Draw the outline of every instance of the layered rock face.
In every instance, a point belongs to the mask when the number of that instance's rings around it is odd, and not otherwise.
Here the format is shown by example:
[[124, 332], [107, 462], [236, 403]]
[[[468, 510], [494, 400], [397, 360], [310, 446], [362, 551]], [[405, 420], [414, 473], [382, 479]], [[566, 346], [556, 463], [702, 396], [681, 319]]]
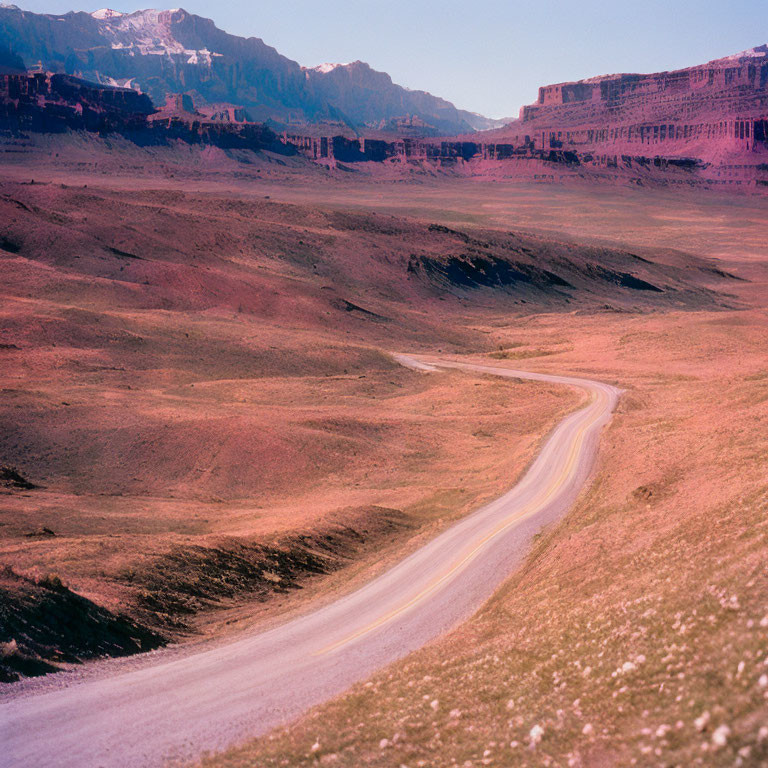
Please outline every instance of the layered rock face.
[[636, 157], [685, 159], [708, 167], [710, 183], [751, 183], [758, 166], [765, 163], [768, 152], [768, 46], [764, 45], [742, 53], [683, 70], [646, 75], [622, 74], [542, 87], [536, 104], [524, 107], [517, 123], [483, 135], [489, 138], [519, 146], [526, 144], [542, 153], [552, 150], [573, 152], [582, 162], [611, 161], [620, 164]]
[[295, 148], [285, 144], [265, 125], [258, 123], [231, 123], [212, 119], [196, 111], [190, 96], [178, 95], [169, 99], [163, 109], [156, 110], [148, 96], [129, 89], [98, 85], [66, 75], [47, 73], [21, 73], [17, 74], [0, 74], [0, 130], [12, 133], [36, 132], [57, 133], [68, 131], [88, 131], [103, 134], [118, 133], [141, 145], [162, 144], [177, 140], [192, 144], [205, 144], [228, 149], [270, 150], [283, 154], [295, 154]]
[[530, 156], [529, 147], [516, 148], [510, 144], [489, 144], [471, 141], [404, 137], [395, 139], [360, 138], [341, 135], [316, 137], [285, 132], [282, 136], [283, 143], [296, 147], [299, 152], [315, 161], [346, 162], [422, 161], [451, 165], [473, 161], [490, 160], [522, 159]]
[[[268, 149], [286, 154], [300, 152], [312, 160], [329, 164], [363, 162], [402, 165], [425, 163], [471, 175], [486, 175], [550, 181], [574, 179], [752, 188], [768, 192], [768, 45], [686, 70], [648, 75], [615, 75], [542, 87], [536, 104], [522, 108], [520, 119], [500, 129], [436, 138], [436, 129], [421, 119], [390, 117], [363, 134], [348, 126], [302, 124], [284, 131], [280, 139], [263, 123], [253, 122], [250, 110], [229, 102], [194, 102], [189, 93], [171, 94], [164, 107], [154, 111], [147, 97], [131, 89], [94, 85], [67, 75], [13, 74], [20, 64], [10, 53], [1, 58], [8, 74], [0, 75], [0, 125], [13, 130], [52, 130], [77, 129], [120, 132], [142, 142], [166, 142], [172, 139], [227, 148]], [[312, 99], [319, 99], [320, 86], [311, 85], [314, 77], [329, 78], [335, 83], [329, 95], [346, 107], [357, 87], [388, 94], [385, 106], [375, 107], [383, 114], [396, 114], [404, 105], [390, 79], [359, 63], [347, 65], [325, 65], [302, 76]], [[183, 45], [200, 45], [203, 41], [194, 16]], [[141, 32], [141, 46], [160, 45], [164, 37], [148, 42]], [[397, 137], [380, 128], [385, 125], [397, 125]], [[164, 12], [158, 18], [172, 23], [175, 12]], [[369, 119], [376, 111], [370, 104], [360, 119]], [[129, 18], [144, 25], [145, 17], [133, 13]], [[123, 46], [124, 37], [120, 33], [113, 44]], [[202, 32], [216, 27], [201, 23]], [[451, 116], [450, 104], [442, 114]]]
[[83, 130], [104, 132], [140, 130], [146, 126], [147, 117], [155, 110], [148, 96], [129, 89], [107, 88], [62, 74], [38, 73], [24, 74], [0, 74], [0, 125], [7, 130], [24, 130], [46, 132], [57, 132], [67, 130]]
[[179, 9], [167, 11], [148, 10], [125, 14], [104, 9], [93, 14], [71, 13], [59, 16], [36, 14], [10, 6], [0, 7], [0, 47], [8, 46], [30, 66], [110, 85], [134, 88], [148, 93], [155, 103], [162, 104], [170, 93], [189, 92], [198, 104], [232, 104], [246, 108], [250, 121], [273, 121], [281, 126], [323, 123], [336, 131], [369, 128], [397, 131], [399, 121], [406, 123], [416, 118], [428, 133], [459, 133], [494, 127], [494, 121], [457, 109], [453, 104], [422, 91], [411, 91], [393, 83], [390, 77], [360, 62], [307, 69], [285, 57], [259, 39], [233, 36], [217, 28], [212, 21]]
[[351, 162], [358, 160], [424, 160], [447, 165], [467, 164], [470, 174], [500, 173], [538, 178], [562, 178], [564, 173], [576, 175], [599, 171], [603, 178], [619, 178], [633, 183], [656, 180], [697, 185], [768, 188], [768, 46], [762, 46], [742, 53], [683, 70], [649, 75], [621, 74], [541, 87], [536, 104], [522, 108], [519, 120], [500, 129], [444, 140], [430, 139], [378, 141], [343, 139], [312, 140], [296, 136], [284, 137], [312, 158]]

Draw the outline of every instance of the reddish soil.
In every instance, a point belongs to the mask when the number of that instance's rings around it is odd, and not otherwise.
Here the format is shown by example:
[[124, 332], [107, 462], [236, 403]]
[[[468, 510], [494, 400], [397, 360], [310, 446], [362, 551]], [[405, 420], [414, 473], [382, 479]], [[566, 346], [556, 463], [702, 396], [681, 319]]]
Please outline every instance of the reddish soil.
[[[713, 766], [764, 765], [768, 759], [768, 678], [764, 628], [768, 626], [766, 522], [768, 495], [765, 472], [768, 371], [766, 367], [765, 242], [750, 248], [748, 236], [720, 264], [749, 278], [734, 290], [748, 310], [631, 315], [570, 315], [543, 313], [486, 326], [501, 358], [514, 359], [533, 349], [540, 352], [525, 365], [546, 372], [568, 371], [616, 383], [627, 391], [604, 438], [596, 481], [564, 521], [543, 533], [524, 566], [476, 617], [454, 632], [269, 737], [203, 762], [208, 767], [280, 766], [503, 765], [559, 766], [688, 765]], [[739, 228], [741, 209], [720, 206], [721, 243]], [[687, 232], [707, 241], [696, 222], [678, 214], [677, 237]], [[588, 230], [603, 214], [591, 208], [585, 221], [569, 223]], [[635, 199], [638, 218], [648, 213], [642, 196]], [[649, 228], [643, 236], [652, 243], [660, 234]], [[629, 214], [630, 197], [617, 205]], [[552, 212], [539, 200], [543, 215]], [[755, 231], [766, 223], [756, 218]]]
[[[576, 400], [560, 388], [447, 373], [429, 377], [396, 365], [387, 352], [405, 350], [489, 357], [552, 372], [573, 372], [617, 382], [629, 391], [607, 436], [597, 484], [563, 526], [545, 535], [516, 581], [476, 621], [374, 681], [374, 685], [318, 711], [289, 732], [224, 758], [226, 764], [313, 764], [318, 717], [324, 722], [319, 757], [342, 764], [392, 764], [394, 753], [378, 746], [399, 732], [396, 760], [410, 764], [439, 755], [480, 764], [503, 743], [526, 744], [536, 723], [548, 734], [526, 757], [544, 764], [618, 764], [647, 754], [646, 719], [683, 729], [651, 744], [687, 765], [699, 760], [717, 722], [737, 734], [716, 759], [759, 753], [759, 627], [768, 609], [757, 573], [764, 567], [759, 528], [764, 392], [764, 218], [753, 200], [690, 197], [660, 197], [497, 185], [367, 184], [330, 175], [316, 187], [287, 167], [267, 163], [227, 182], [228, 165], [215, 165], [208, 181], [194, 167], [186, 177], [131, 175], [129, 155], [90, 156], [99, 173], [73, 166], [84, 149], [62, 168], [35, 167], [36, 184], [7, 181], [0, 189], [0, 266], [2, 270], [0, 555], [11, 569], [2, 576], [5, 675], [28, 674], [103, 654], [128, 653], [198, 631], [217, 632], [264, 617], [252, 603], [296, 611], [293, 590], [325, 600], [513, 483], [546, 431]], [[610, 672], [640, 654], [655, 661], [620, 693]], [[645, 602], [658, 611], [659, 623], [632, 614], [637, 638], [622, 617]], [[94, 643], [59, 630], [76, 610]], [[714, 724], [702, 737], [691, 722], [706, 710]], [[673, 634], [693, 620], [697, 633], [690, 643]], [[555, 671], [568, 684], [554, 695], [548, 682]], [[726, 649], [702, 658], [692, 647]], [[733, 683], [727, 690], [706, 683], [714, 677]], [[674, 696], [651, 695], [663, 681]], [[525, 705], [510, 715], [509, 697]], [[587, 684], [583, 666], [598, 670]]]
[[[103, 644], [82, 649], [82, 658], [115, 651], [106, 609], [141, 623], [148, 637], [175, 638], [209, 625], [210, 610], [247, 597], [260, 602], [302, 586], [310, 577], [391, 555], [510, 485], [552, 423], [575, 401], [569, 393], [545, 385], [501, 383], [454, 373], [435, 380], [397, 366], [387, 351], [495, 349], [477, 323], [535, 306], [563, 311], [630, 310], [732, 306], [735, 300], [722, 293], [735, 279], [713, 274], [705, 261], [681, 257], [674, 269], [618, 249], [572, 246], [536, 236], [459, 229], [387, 215], [352, 213], [174, 189], [139, 191], [39, 183], [8, 183], [2, 188], [3, 356], [0, 456], [6, 466], [1, 506], [4, 563], [11, 567], [4, 589], [14, 597], [4, 642], [16, 644], [17, 672], [30, 668], [27, 657], [46, 663], [66, 662], [74, 653], [72, 637], [24, 643], [17, 628], [31, 625], [30, 606], [40, 606], [40, 584], [63, 585], [47, 597], [63, 616], [77, 594], [95, 603], [87, 615]], [[550, 349], [514, 350], [525, 358], [553, 353]], [[464, 471], [457, 477], [454, 468], [459, 455]], [[68, 656], [53, 653], [68, 642]]]

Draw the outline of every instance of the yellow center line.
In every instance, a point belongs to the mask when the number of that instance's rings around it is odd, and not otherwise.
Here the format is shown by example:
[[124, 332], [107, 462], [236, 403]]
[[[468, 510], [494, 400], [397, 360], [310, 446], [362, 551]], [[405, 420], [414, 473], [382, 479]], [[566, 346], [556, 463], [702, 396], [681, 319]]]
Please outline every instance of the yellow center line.
[[[478, 555], [488, 542], [509, 528], [543, 509], [565, 483], [571, 474], [581, 449], [586, 432], [597, 420], [602, 413], [599, 409], [597, 416], [591, 419], [580, 428], [572, 442], [564, 469], [560, 473], [541, 498], [534, 499], [517, 512], [505, 520], [478, 542], [475, 547], [444, 574], [434, 580], [410, 600], [381, 617], [367, 626], [341, 640], [313, 653], [313, 656], [324, 655], [360, 638], [387, 623], [421, 601], [462, 570]], [[592, 391], [589, 403], [594, 402], [596, 392]], [[602, 400], [601, 392], [597, 397]]]

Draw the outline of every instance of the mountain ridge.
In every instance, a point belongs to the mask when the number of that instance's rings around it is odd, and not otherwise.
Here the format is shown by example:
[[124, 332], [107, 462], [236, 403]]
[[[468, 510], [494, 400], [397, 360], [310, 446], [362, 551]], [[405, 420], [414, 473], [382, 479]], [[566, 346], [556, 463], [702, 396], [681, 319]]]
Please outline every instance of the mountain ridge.
[[179, 9], [163, 10], [147, 9], [125, 14], [107, 8], [91, 13], [76, 11], [61, 15], [35, 13], [7, 5], [0, 6], [0, 45], [9, 47], [27, 63], [48, 71], [62, 73], [103, 84], [140, 89], [160, 105], [171, 93], [190, 92], [197, 103], [236, 103], [246, 108], [253, 121], [271, 121], [279, 126], [324, 123], [356, 129], [384, 129], [415, 118], [432, 135], [469, 132], [500, 126], [499, 122], [458, 108], [450, 102], [425, 91], [408, 89], [394, 83], [389, 75], [360, 62], [330, 67], [305, 68], [256, 37], [242, 37], [220, 30], [212, 20]]

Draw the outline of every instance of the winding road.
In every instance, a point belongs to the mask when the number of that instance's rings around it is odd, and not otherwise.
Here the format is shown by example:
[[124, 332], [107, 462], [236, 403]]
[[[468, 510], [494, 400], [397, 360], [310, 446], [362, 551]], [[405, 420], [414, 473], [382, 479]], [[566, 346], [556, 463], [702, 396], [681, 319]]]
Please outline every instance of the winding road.
[[18, 768], [106, 768], [160, 766], [171, 760], [195, 760], [205, 751], [217, 751], [280, 726], [438, 636], [470, 616], [488, 598], [525, 555], [534, 534], [568, 510], [587, 481], [595, 460], [601, 427], [607, 423], [621, 393], [616, 387], [590, 380], [517, 371], [489, 365], [397, 355], [399, 363], [430, 372], [439, 367], [561, 384], [585, 390], [589, 396], [585, 405], [562, 420], [547, 439], [533, 463], [514, 489], [463, 519], [363, 587], [323, 607], [260, 634], [245, 634], [232, 641], [184, 653], [152, 653], [152, 661], [135, 668], [105, 665], [102, 673], [0, 700], [0, 766]]

